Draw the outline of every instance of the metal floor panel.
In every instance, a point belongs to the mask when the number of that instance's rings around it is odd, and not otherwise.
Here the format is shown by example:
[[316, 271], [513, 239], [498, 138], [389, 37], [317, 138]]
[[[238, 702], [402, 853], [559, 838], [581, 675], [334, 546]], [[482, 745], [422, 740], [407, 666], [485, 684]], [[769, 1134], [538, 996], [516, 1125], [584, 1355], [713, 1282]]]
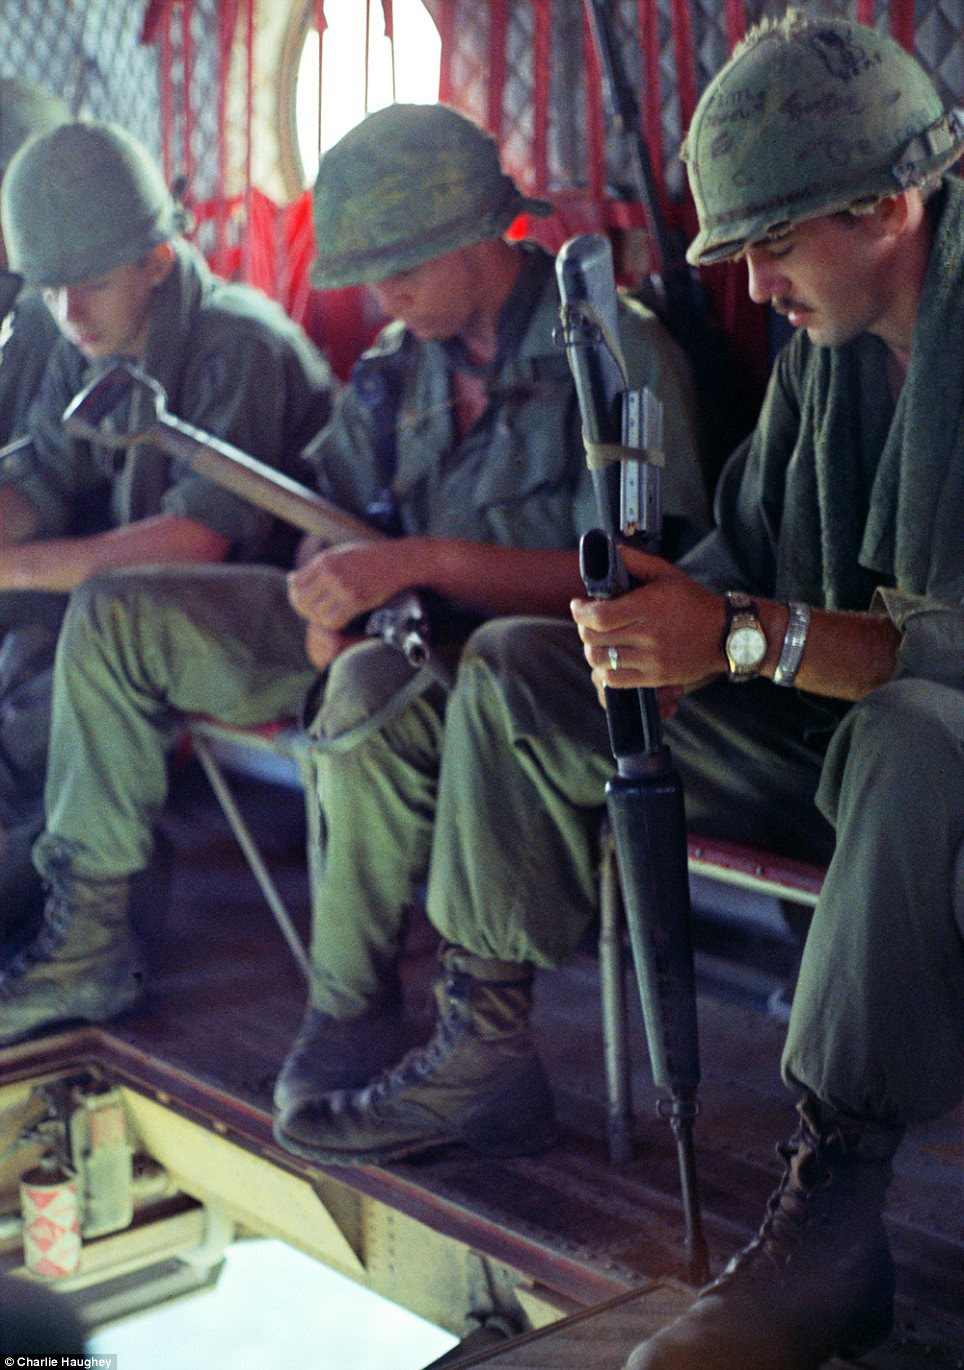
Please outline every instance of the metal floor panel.
[[[325, 1175], [515, 1268], [571, 1306], [586, 1308], [643, 1286], [648, 1292], [612, 1309], [612, 1326], [583, 1318], [557, 1333], [540, 1334], [490, 1357], [497, 1370], [603, 1365], [618, 1370], [617, 1343], [631, 1345], [690, 1297], [684, 1283], [675, 1152], [669, 1126], [656, 1116], [638, 1002], [630, 993], [635, 1116], [633, 1159], [615, 1167], [607, 1159], [598, 980], [593, 956], [580, 952], [563, 970], [537, 976], [534, 1031], [556, 1094], [560, 1128], [559, 1144], [542, 1156], [495, 1161], [453, 1149], [389, 1167], [320, 1171], [280, 1151], [270, 1136], [270, 1099], [273, 1079], [295, 1032], [304, 1004], [304, 982], [206, 790], [182, 785], [166, 825], [176, 853], [173, 907], [164, 925], [150, 929], [150, 991], [135, 1013], [99, 1029], [87, 1029], [76, 1038], [108, 1053], [122, 1076], [166, 1097], [186, 1113], [302, 1176]], [[699, 1005], [703, 1065], [702, 1112], [696, 1125], [697, 1166], [713, 1270], [753, 1233], [780, 1170], [773, 1147], [794, 1129], [793, 1101], [778, 1081], [784, 1025], [756, 1009], [703, 993]], [[893, 1341], [891, 1359], [861, 1362], [885, 1370], [927, 1370], [964, 1365], [964, 1110], [911, 1135], [899, 1154], [888, 1219], [900, 1273], [901, 1335]], [[307, 904], [300, 828], [301, 796], [250, 781], [245, 800], [306, 932]], [[403, 972], [409, 1007], [427, 1012], [435, 963], [433, 934], [416, 919]], [[0, 1070], [44, 1059], [43, 1041], [4, 1053]], [[49, 1053], [70, 1059], [71, 1041], [51, 1038]]]

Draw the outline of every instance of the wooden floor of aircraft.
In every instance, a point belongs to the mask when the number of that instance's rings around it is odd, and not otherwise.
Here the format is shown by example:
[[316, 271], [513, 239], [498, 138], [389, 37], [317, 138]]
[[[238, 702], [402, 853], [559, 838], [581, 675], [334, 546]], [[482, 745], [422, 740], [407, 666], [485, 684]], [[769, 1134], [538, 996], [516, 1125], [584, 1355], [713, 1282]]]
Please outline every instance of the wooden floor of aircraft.
[[[597, 965], [589, 947], [562, 970], [538, 976], [535, 1032], [556, 1092], [560, 1129], [559, 1143], [546, 1155], [505, 1161], [484, 1160], [454, 1149], [384, 1169], [365, 1167], [337, 1174], [352, 1185], [523, 1270], [581, 1310], [608, 1302], [613, 1306], [484, 1354], [463, 1361], [508, 1370], [619, 1366], [627, 1349], [686, 1302], [675, 1153], [668, 1125], [656, 1116], [640, 1016], [633, 995], [634, 1157], [615, 1167], [607, 1158]], [[303, 1011], [304, 982], [194, 763], [179, 774], [165, 828], [174, 852], [171, 912], [149, 935], [152, 970], [148, 995], [134, 1013], [91, 1034], [127, 1078], [142, 1079], [189, 1110], [234, 1129], [279, 1164], [303, 1175], [312, 1168], [279, 1150], [270, 1134], [270, 1087]], [[701, 954], [700, 1032], [703, 1063], [702, 1110], [696, 1126], [697, 1164], [713, 1270], [753, 1234], [780, 1169], [774, 1146], [794, 1129], [792, 1099], [778, 1083], [783, 1024], [759, 1008], [738, 978], [721, 994], [718, 955]], [[911, 1135], [900, 1153], [887, 1218], [899, 1267], [900, 1326], [886, 1346], [859, 1363], [884, 1370], [947, 1370], [964, 1365], [964, 1110]], [[307, 923], [300, 797], [295, 791], [248, 778], [238, 782], [242, 802], [305, 932]], [[404, 973], [410, 1007], [427, 1013], [435, 957], [432, 930], [420, 921], [412, 927]], [[753, 988], [766, 990], [766, 976], [753, 971]]]

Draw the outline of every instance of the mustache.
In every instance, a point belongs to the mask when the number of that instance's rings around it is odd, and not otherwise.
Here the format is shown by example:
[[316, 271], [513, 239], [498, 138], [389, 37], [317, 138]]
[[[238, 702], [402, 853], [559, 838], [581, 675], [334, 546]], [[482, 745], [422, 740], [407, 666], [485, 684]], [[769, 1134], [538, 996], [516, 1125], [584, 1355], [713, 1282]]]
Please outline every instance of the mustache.
[[771, 297], [771, 307], [779, 314], [785, 315], [792, 311], [810, 311], [811, 307], [806, 303], [802, 301], [796, 300], [791, 297]]

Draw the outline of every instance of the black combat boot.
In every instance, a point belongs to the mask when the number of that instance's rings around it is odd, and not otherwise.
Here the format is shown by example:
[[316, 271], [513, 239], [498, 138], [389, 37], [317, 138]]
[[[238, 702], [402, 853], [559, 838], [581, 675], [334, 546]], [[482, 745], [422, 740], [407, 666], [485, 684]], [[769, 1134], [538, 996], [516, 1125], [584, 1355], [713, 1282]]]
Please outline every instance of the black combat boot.
[[528, 1036], [527, 1023], [531, 1000], [532, 971], [529, 966], [479, 958], [451, 945], [442, 951], [443, 975], [435, 991], [441, 1014], [433, 1038], [362, 1090], [336, 1092], [310, 1101], [277, 1119], [274, 1136], [288, 1150], [322, 1164], [380, 1163], [448, 1143], [460, 1143], [480, 1154], [500, 1157], [545, 1150], [554, 1140], [552, 1101], [543, 1066]]
[[100, 1021], [114, 1017], [131, 1007], [141, 992], [142, 964], [128, 921], [129, 885], [128, 879], [90, 879], [75, 873], [67, 857], [51, 862], [43, 922], [35, 937], [0, 972], [0, 1044], [10, 1044], [35, 1032], [70, 1021]]
[[[286, 1057], [275, 1083], [273, 1100], [276, 1113], [283, 1115], [322, 1095], [335, 1091], [361, 1088], [394, 1062], [419, 1040], [416, 1025], [405, 1019], [401, 990], [397, 983], [368, 1005], [360, 1014], [348, 1019], [337, 1018], [309, 1005], [293, 1044]], [[423, 1026], [423, 1041], [428, 1028]]]
[[814, 1370], [835, 1355], [853, 1357], [883, 1341], [893, 1327], [894, 1267], [883, 1223], [884, 1199], [901, 1131], [834, 1115], [809, 1097], [799, 1105], [800, 1126], [787, 1146], [779, 1148], [789, 1168], [769, 1201], [766, 1216], [758, 1235], [699, 1296], [686, 1313], [633, 1351], [625, 1370]]

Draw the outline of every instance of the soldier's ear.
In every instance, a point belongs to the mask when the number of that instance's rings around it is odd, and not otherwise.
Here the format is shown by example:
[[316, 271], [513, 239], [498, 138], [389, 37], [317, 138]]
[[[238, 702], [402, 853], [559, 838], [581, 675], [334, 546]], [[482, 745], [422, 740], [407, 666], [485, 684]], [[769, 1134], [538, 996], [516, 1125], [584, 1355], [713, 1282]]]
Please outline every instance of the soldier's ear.
[[868, 220], [876, 234], [882, 237], [899, 235], [913, 218], [913, 208], [910, 197], [913, 192], [902, 192], [883, 197], [875, 204]]
[[152, 248], [144, 260], [149, 282], [152, 287], [158, 286], [166, 279], [174, 264], [175, 254], [171, 241], [165, 241]]

